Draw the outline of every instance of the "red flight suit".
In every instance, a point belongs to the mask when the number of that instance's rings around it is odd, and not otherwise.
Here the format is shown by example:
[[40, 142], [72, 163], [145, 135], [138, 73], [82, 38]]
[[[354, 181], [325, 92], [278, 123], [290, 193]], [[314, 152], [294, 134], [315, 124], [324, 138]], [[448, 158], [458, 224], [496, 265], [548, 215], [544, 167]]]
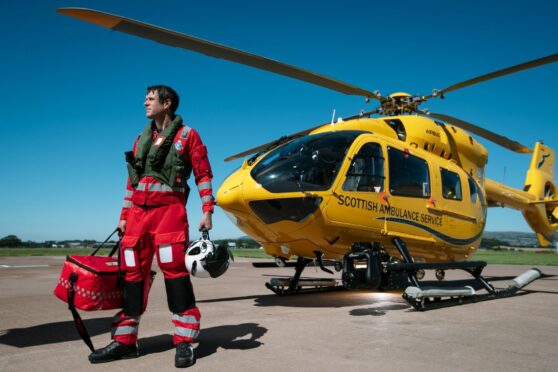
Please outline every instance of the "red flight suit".
[[[147, 305], [149, 286], [144, 284], [149, 280], [153, 255], [157, 256], [158, 264], [164, 275], [169, 309], [173, 312], [172, 321], [175, 327], [173, 340], [174, 344], [194, 341], [199, 334], [201, 314], [195, 304], [195, 299], [189, 275], [185, 265], [185, 249], [189, 243], [187, 213], [185, 207], [188, 192], [183, 188], [172, 187], [150, 176], [143, 176], [135, 188], [131, 186], [128, 178], [126, 193], [120, 219], [127, 221], [126, 230], [121, 243], [121, 266], [125, 273], [124, 282], [125, 308], [114, 317], [111, 332], [113, 340], [129, 345], [137, 342], [139, 321]], [[212, 212], [215, 204], [211, 187], [212, 174], [206, 148], [197, 132], [184, 125], [176, 134], [173, 145], [178, 152], [191, 167], [202, 203], [202, 212]], [[160, 134], [153, 129], [153, 143]], [[134, 145], [134, 155], [136, 152], [139, 136]], [[133, 303], [129, 307], [126, 303]]]

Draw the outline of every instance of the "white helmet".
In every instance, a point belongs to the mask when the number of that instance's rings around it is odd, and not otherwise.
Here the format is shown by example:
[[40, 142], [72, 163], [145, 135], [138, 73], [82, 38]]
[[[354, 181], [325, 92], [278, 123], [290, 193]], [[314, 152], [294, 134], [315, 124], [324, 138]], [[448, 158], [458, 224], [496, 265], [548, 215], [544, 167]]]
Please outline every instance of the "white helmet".
[[186, 267], [190, 274], [196, 277], [205, 278], [211, 277], [214, 278], [218, 277], [227, 271], [232, 255], [226, 247], [222, 246], [216, 245], [210, 240], [207, 231], [202, 232], [202, 239], [192, 242], [186, 251], [186, 255], [185, 259]]

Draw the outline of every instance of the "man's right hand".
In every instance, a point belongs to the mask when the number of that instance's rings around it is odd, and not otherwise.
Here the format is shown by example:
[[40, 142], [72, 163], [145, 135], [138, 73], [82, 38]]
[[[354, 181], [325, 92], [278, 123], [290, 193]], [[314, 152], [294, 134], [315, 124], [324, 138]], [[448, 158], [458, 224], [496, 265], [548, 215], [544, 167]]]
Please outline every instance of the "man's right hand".
[[118, 224], [118, 227], [119, 231], [118, 234], [121, 239], [124, 234], [126, 229], [126, 225], [127, 221], [125, 220], [120, 220]]

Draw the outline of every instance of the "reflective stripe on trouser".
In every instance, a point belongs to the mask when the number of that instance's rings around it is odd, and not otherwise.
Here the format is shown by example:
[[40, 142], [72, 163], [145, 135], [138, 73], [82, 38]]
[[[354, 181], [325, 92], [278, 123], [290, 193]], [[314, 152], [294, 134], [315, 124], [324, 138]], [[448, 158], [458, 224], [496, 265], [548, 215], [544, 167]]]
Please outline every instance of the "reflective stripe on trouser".
[[112, 321], [111, 332], [111, 338], [115, 341], [128, 345], [132, 345], [136, 343], [138, 338], [138, 334], [139, 324], [141, 316], [131, 317], [124, 315], [122, 311], [115, 315]]
[[181, 342], [194, 342], [198, 336], [200, 331], [200, 323], [201, 315], [198, 308], [189, 309], [180, 314], [173, 314], [172, 319], [172, 323], [174, 324], [175, 328], [173, 339], [175, 345]]

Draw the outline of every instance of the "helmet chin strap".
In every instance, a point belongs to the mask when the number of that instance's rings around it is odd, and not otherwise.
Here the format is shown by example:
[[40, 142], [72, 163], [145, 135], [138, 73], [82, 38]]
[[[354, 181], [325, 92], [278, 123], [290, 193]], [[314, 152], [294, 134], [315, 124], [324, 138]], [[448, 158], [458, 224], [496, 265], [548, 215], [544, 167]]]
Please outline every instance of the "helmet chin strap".
[[192, 270], [191, 274], [195, 276], [195, 275], [197, 271], [197, 263], [195, 260], [192, 265]]

